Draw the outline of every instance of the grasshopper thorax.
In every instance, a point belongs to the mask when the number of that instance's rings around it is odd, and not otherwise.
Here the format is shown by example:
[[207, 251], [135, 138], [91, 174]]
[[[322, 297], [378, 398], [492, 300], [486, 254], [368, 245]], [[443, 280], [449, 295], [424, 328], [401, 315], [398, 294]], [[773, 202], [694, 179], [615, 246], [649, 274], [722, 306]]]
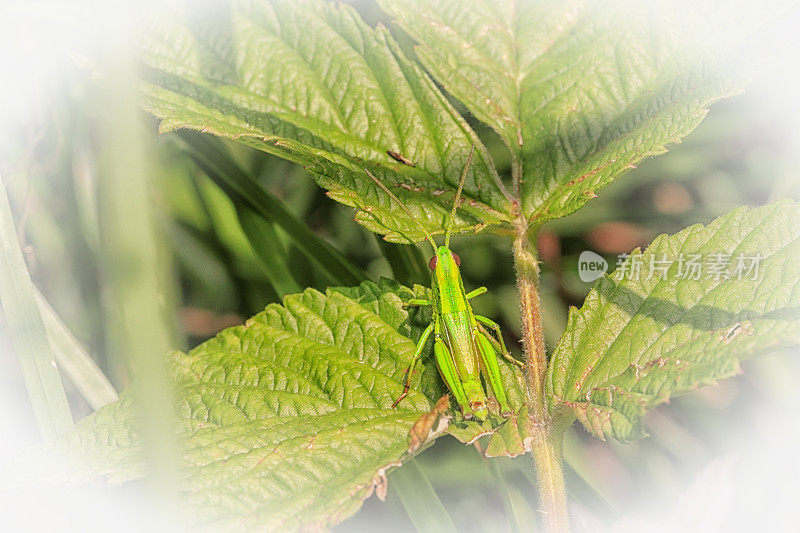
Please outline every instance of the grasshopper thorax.
[[463, 295], [463, 283], [459, 269], [461, 262], [459, 257], [446, 246], [438, 246], [435, 250], [435, 255], [430, 259], [429, 266], [431, 270], [431, 288], [434, 294], [434, 299], [440, 312], [447, 312], [466, 309], [467, 303]]

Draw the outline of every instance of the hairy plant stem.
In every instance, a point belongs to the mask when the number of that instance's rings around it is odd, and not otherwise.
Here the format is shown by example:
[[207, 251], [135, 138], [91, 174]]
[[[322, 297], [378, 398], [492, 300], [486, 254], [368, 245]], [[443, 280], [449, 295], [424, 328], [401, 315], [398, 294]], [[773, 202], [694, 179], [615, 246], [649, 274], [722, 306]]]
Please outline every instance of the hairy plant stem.
[[531, 453], [537, 474], [541, 510], [547, 532], [568, 532], [568, 520], [562, 462], [563, 429], [555, 426], [547, 411], [545, 380], [547, 365], [539, 296], [539, 269], [534, 248], [531, 243], [535, 236], [524, 223], [519, 225], [513, 246], [514, 257], [522, 320], [523, 346], [526, 360], [527, 400], [531, 408], [531, 424], [532, 434]]

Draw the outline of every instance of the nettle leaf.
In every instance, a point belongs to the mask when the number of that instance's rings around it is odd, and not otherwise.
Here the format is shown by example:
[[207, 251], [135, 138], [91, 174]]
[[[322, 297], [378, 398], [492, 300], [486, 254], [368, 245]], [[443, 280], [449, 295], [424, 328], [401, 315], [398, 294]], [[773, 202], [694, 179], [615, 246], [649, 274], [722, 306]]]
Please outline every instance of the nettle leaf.
[[403, 1], [381, 0], [381, 4], [418, 43], [417, 56], [444, 88], [499, 134], [511, 152], [514, 171], [514, 196], [520, 199], [523, 213], [531, 222], [539, 223], [570, 214], [595, 196], [595, 192], [647, 157], [665, 152], [665, 144], [677, 142], [701, 123], [711, 102], [739, 91], [743, 83], [726, 75], [718, 58], [725, 39], [711, 39], [722, 34], [740, 34], [742, 27], [721, 32], [703, 10], [678, 6], [672, 2], [600, 2], [593, 0], [503, 0], [495, 2], [480, 0]]
[[[490, 418], [483, 422], [472, 420], [464, 420], [457, 416], [448, 428], [447, 432], [465, 444], [472, 444], [484, 437], [489, 436], [483, 454], [488, 457], [514, 457], [531, 451], [533, 427], [531, 415], [526, 404], [522, 405], [509, 419], [499, 423], [496, 419]], [[512, 387], [512, 391], [516, 394], [523, 395], [524, 391], [522, 382], [518, 381], [518, 387]], [[520, 403], [511, 402], [515, 405], [520, 405]]]
[[161, 120], [160, 132], [188, 128], [230, 138], [305, 165], [333, 199], [358, 209], [357, 221], [395, 242], [419, 242], [424, 236], [403, 211], [368, 178], [364, 169], [368, 168], [399, 196], [431, 233], [441, 233], [454, 196], [455, 189], [473, 143], [477, 147], [464, 190], [464, 202], [456, 220], [457, 231], [479, 231], [490, 226], [508, 227], [511, 205], [486, 150], [472, 130], [417, 64], [407, 60], [385, 27], [370, 28], [350, 6], [317, 0], [239, 0], [219, 4], [217, 12], [198, 14], [192, 5], [170, 17], [161, 12], [141, 44], [143, 106]]
[[627, 442], [643, 435], [641, 420], [647, 410], [675, 396], [739, 373], [739, 361], [800, 342], [800, 205], [787, 201], [756, 209], [739, 208], [706, 225], [694, 225], [674, 235], [660, 235], [644, 252], [634, 251], [613, 273], [598, 279], [580, 310], [571, 308], [566, 330], [549, 363], [547, 382], [550, 408], [554, 413], [570, 411], [598, 438], [610, 437]]
[[[390, 406], [403, 390], [403, 379], [420, 331], [419, 319], [406, 311], [402, 302], [420, 293], [384, 279], [378, 284], [367, 282], [357, 287], [328, 289], [324, 294], [312, 289], [285, 297], [283, 305], [272, 304], [241, 326], [232, 327], [187, 353], [175, 352], [171, 356], [177, 400], [176, 414], [182, 473], [181, 488], [188, 513], [202, 525], [218, 529], [298, 530], [327, 528], [351, 516], [374, 490], [385, 495], [386, 473], [428, 446], [448, 428], [448, 401], [434, 365], [423, 359], [412, 379], [412, 389], [397, 410]], [[36, 450], [17, 463], [14, 472], [3, 472], [4, 486], [33, 483], [48, 485], [91, 481], [101, 476], [114, 485], [146, 476], [147, 467], [141, 445], [142, 429], [136, 420], [135, 386], [116, 401], [81, 421], [64, 441]], [[514, 388], [522, 378], [503, 364], [512, 398], [520, 405], [519, 391]]]

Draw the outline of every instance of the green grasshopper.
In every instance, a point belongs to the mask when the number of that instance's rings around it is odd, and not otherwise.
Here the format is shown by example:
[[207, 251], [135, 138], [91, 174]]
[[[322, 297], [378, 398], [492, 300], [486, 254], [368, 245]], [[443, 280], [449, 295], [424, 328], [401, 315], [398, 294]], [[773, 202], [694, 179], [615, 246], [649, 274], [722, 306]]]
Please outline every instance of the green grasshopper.
[[[481, 378], [487, 383], [500, 409], [501, 416], [507, 418], [512, 414], [507, 395], [501, 380], [497, 356], [497, 350], [509, 361], [521, 367], [522, 363], [511, 357], [505, 345], [499, 325], [490, 319], [473, 313], [469, 300], [487, 292], [486, 287], [480, 287], [466, 294], [460, 272], [460, 259], [449, 247], [454, 215], [458, 207], [465, 180], [474, 152], [473, 144], [460, 180], [452, 208], [446, 220], [445, 245], [440, 247], [406, 206], [389, 189], [367, 170], [369, 177], [400, 206], [425, 235], [432, 246], [434, 254], [430, 261], [432, 299], [410, 299], [408, 305], [431, 306], [433, 311], [432, 323], [425, 329], [416, 346], [412, 361], [406, 370], [403, 391], [393, 404], [394, 409], [408, 394], [412, 374], [430, 335], [434, 333], [434, 356], [439, 373], [457, 402], [465, 419], [485, 420], [488, 414], [487, 398]], [[492, 328], [498, 339], [493, 338], [486, 328]]]

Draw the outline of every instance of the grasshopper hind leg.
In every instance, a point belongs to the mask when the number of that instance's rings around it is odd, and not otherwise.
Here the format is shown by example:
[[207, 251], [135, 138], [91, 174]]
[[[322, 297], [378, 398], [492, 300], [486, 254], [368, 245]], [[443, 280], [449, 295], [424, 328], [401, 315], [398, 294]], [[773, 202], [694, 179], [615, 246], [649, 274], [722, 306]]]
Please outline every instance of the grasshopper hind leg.
[[462, 384], [456, 373], [456, 369], [449, 351], [443, 340], [437, 338], [434, 345], [434, 352], [438, 369], [442, 378], [452, 393], [462, 412], [463, 417], [468, 420], [473, 418], [474, 413], [470, 406]]
[[500, 413], [502, 417], [507, 418], [511, 415], [511, 411], [501, 377], [496, 353], [487, 335], [482, 332], [476, 327], [474, 330], [474, 335], [479, 347], [479, 351], [483, 368], [486, 372], [485, 379], [492, 390], [495, 398], [500, 406]]
[[495, 339], [489, 335], [486, 331], [481, 328], [481, 333], [486, 336], [487, 340], [493, 344], [495, 349], [499, 351], [504, 358], [511, 363], [519, 367], [520, 369], [524, 368], [524, 364], [520, 361], [512, 357], [510, 353], [506, 347], [500, 327], [497, 323], [486, 317], [478, 315], [473, 315], [477, 322], [490, 328], [495, 332], [497, 339]]

